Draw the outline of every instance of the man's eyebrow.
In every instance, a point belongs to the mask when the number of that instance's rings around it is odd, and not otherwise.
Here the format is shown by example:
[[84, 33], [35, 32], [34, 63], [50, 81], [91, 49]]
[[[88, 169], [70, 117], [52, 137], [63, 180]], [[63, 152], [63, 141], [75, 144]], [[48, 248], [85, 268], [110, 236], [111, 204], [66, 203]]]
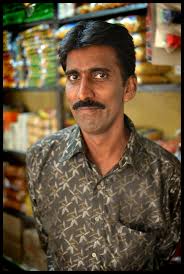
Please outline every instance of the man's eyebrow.
[[79, 73], [76, 69], [72, 69], [65, 72], [66, 75], [70, 75], [76, 73], [74, 74]]
[[111, 70], [107, 68], [103, 67], [95, 67], [88, 70], [91, 72], [101, 71], [106, 72], [108, 73], [112, 71]]
[[[111, 70], [107, 68], [103, 67], [91, 67], [93, 68], [89, 68], [88, 71], [90, 72], [103, 71], [109, 73], [111, 72]], [[72, 69], [65, 72], [66, 75], [70, 75], [74, 73], [75, 73], [75, 74], [80, 72], [76, 69]]]

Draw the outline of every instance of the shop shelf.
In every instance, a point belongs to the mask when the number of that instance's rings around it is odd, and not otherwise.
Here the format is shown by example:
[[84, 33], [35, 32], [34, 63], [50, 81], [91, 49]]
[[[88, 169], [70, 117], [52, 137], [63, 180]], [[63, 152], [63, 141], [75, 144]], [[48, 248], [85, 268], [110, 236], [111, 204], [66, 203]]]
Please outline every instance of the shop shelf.
[[3, 212], [4, 212], [11, 215], [21, 219], [23, 221], [27, 228], [28, 227], [35, 227], [35, 222], [33, 216], [29, 216], [22, 212], [18, 210], [11, 208], [3, 207]]
[[154, 92], [165, 92], [169, 91], [176, 92], [181, 92], [181, 84], [139, 84], [137, 88], [137, 91], [141, 91]]
[[13, 164], [25, 164], [26, 160], [26, 152], [13, 151], [9, 150], [3, 150], [3, 161], [5, 161], [9, 162]]
[[30, 267], [24, 264], [19, 263], [15, 261], [11, 258], [5, 255], [3, 255], [2, 262], [2, 267], [4, 271], [12, 271], [12, 272], [17, 270], [18, 271], [38, 271], [37, 269], [33, 268]]

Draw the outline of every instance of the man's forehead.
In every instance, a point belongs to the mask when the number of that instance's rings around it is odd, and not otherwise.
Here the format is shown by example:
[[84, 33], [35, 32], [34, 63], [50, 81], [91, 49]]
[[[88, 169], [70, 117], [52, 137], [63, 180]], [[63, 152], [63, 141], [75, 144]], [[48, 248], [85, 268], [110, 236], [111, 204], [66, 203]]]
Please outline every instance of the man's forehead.
[[99, 45], [91, 46], [85, 47], [78, 49], [74, 49], [69, 52], [67, 56], [66, 64], [67, 68], [69, 68], [75, 66], [78, 68], [83, 66], [87, 68], [99, 67], [110, 68], [114, 63], [118, 64], [118, 61], [115, 50], [112, 47], [108, 46]]

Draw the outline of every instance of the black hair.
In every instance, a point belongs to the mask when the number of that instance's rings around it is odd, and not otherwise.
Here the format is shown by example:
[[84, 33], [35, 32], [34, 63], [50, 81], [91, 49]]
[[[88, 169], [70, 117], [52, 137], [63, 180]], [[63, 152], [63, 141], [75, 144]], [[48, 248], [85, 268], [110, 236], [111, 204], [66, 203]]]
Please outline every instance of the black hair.
[[91, 21], [81, 21], [74, 26], [65, 36], [61, 42], [59, 46], [58, 53], [60, 62], [65, 72], [66, 68], [66, 63], [67, 55], [71, 50], [94, 45], [103, 45], [110, 46], [115, 49], [122, 73], [123, 79], [126, 81], [131, 75], [135, 75], [135, 50], [133, 40], [127, 29], [121, 25], [108, 23], [104, 21], [95, 21], [89, 20]]

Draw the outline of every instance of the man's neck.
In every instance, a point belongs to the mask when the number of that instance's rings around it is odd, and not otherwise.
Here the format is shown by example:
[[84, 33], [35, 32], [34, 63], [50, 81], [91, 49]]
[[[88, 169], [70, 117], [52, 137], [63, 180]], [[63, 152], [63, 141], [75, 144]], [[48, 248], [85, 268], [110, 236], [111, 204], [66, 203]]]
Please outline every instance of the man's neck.
[[122, 120], [121, 123], [115, 124], [107, 131], [102, 134], [94, 135], [83, 132], [83, 136], [87, 149], [87, 156], [90, 161], [96, 164], [97, 167], [102, 175], [106, 174], [108, 171], [112, 169], [114, 165], [118, 163], [123, 154], [129, 138], [129, 131], [125, 126]]

